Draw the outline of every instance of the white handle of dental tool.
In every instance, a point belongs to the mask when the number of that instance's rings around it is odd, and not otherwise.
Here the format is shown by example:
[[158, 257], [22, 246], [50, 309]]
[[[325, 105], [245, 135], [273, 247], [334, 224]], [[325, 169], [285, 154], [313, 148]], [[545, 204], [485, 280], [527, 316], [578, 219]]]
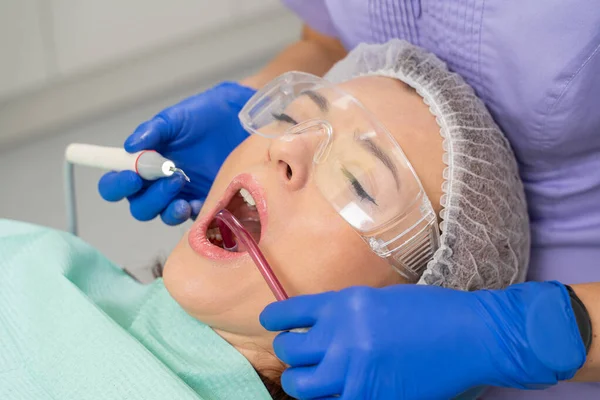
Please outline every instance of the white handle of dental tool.
[[134, 171], [140, 175], [143, 179], [151, 180], [172, 176], [176, 168], [173, 162], [163, 157], [155, 151], [150, 151], [146, 150], [135, 153], [128, 153], [122, 148], [93, 145], [87, 144], [73, 143], [68, 146], [65, 152], [65, 158], [69, 163], [108, 170], [119, 171], [129, 170]]

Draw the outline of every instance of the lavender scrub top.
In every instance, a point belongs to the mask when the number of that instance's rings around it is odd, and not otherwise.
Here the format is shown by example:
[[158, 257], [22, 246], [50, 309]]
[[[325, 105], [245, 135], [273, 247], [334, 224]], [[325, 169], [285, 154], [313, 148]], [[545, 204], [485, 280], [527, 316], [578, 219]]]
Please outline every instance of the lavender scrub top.
[[[445, 61], [451, 69], [463, 76], [484, 101], [510, 141], [517, 156], [526, 191], [531, 221], [532, 247], [529, 280], [555, 279], [567, 284], [600, 281], [600, 2], [596, 0], [526, 0], [517, 2], [500, 0], [285, 0], [283, 1], [314, 30], [338, 38], [349, 51], [361, 42], [382, 43], [392, 38], [400, 38], [429, 50]], [[545, 391], [490, 390], [483, 399], [600, 399], [600, 383], [561, 383]]]

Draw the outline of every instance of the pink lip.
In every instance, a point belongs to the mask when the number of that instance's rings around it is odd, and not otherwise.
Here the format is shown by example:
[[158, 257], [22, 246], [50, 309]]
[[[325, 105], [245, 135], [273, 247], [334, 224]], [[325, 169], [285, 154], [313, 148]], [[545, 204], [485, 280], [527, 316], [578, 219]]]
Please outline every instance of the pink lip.
[[206, 236], [207, 229], [213, 220], [217, 212], [226, 207], [234, 196], [238, 193], [241, 188], [245, 188], [251, 194], [255, 201], [261, 224], [261, 240], [267, 227], [268, 219], [267, 207], [263, 189], [258, 183], [255, 177], [249, 174], [240, 174], [234, 178], [224, 193], [222, 198], [211, 211], [201, 218], [197, 220], [190, 230], [188, 237], [188, 242], [191, 248], [198, 254], [206, 258], [218, 261], [228, 261], [236, 259], [243, 256], [247, 256], [247, 252], [230, 252], [212, 244]]

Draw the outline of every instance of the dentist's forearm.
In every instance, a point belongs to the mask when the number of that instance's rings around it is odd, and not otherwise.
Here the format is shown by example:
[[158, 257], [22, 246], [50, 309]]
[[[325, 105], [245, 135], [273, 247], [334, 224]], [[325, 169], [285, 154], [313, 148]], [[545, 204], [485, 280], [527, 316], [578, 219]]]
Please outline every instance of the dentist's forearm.
[[592, 334], [593, 332], [591, 347], [587, 356], [586, 362], [582, 368], [578, 371], [573, 380], [581, 382], [600, 382], [600, 282], [586, 284], [570, 285], [584, 304], [590, 316], [592, 324]]
[[260, 71], [256, 74], [240, 81], [241, 84], [257, 89], [263, 86], [274, 78], [288, 71], [292, 70], [305, 72], [320, 76], [324, 74], [338, 61], [344, 57], [347, 53], [340, 41], [334, 38], [319, 33], [304, 25], [302, 33], [301, 39], [286, 48], [271, 61]]

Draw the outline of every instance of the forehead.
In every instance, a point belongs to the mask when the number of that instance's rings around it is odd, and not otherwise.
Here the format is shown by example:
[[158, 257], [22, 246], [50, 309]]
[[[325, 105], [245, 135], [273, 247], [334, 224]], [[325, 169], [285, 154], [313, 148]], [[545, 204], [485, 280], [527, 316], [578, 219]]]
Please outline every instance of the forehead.
[[432, 149], [441, 148], [442, 139], [439, 133], [440, 128], [423, 99], [414, 89], [397, 79], [379, 76], [370, 76], [357, 78], [335, 85], [340, 89], [356, 98], [393, 136], [402, 148], [411, 152], [410, 148], [426, 146]]
[[[436, 121], [426, 108], [423, 114], [424, 104], [421, 97], [410, 87], [397, 79], [379, 76], [368, 76], [355, 78], [345, 82], [334, 85], [334, 88], [322, 88], [315, 91], [330, 102], [335, 103], [335, 107], [330, 107], [328, 115], [339, 126], [364, 125], [374, 117], [376, 121], [389, 131], [400, 144], [403, 131], [412, 130], [411, 127], [423, 119]], [[304, 109], [306, 118], [312, 113], [322, 114], [312, 96], [302, 96], [297, 98], [294, 102], [294, 108]], [[368, 111], [367, 115], [360, 112], [361, 106]], [[349, 99], [353, 98], [359, 101], [360, 107]]]
[[[394, 133], [403, 127], [399, 125], [398, 115], [403, 114], [410, 99], [412, 93], [403, 82], [396, 79], [377, 76], [372, 76], [368, 77], [359, 77], [346, 82], [341, 83], [335, 86], [355, 98], [389, 130], [396, 137]], [[409, 122], [407, 118], [402, 124]]]

